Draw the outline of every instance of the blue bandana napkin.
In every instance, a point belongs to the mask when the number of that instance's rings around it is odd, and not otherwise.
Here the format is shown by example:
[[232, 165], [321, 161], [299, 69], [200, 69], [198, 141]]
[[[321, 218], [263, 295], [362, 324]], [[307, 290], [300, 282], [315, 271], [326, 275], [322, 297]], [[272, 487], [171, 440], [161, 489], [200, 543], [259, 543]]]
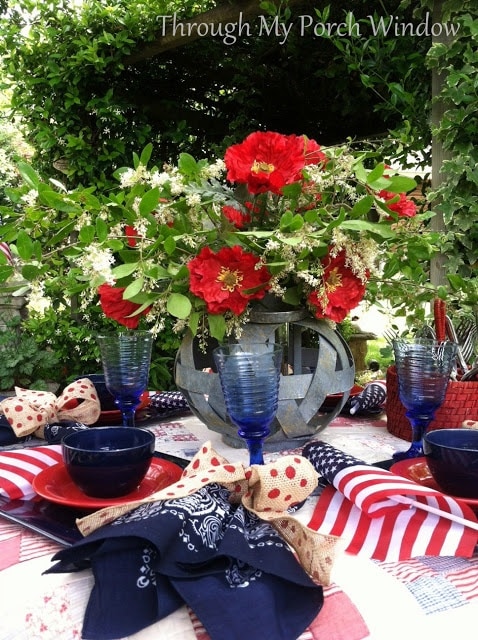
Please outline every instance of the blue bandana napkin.
[[[245, 467], [240, 463], [231, 463], [217, 453], [207, 441], [200, 449], [177, 482], [135, 502], [107, 507], [77, 520], [77, 526], [87, 538], [54, 556], [59, 563], [49, 571], [72, 571], [91, 566], [96, 582], [85, 614], [83, 637], [87, 640], [109, 640], [135, 632], [162, 618], [179, 603], [188, 604], [206, 628], [212, 640], [264, 639], [264, 634], [275, 640], [295, 640], [321, 610], [323, 599], [321, 584], [329, 584], [337, 537], [319, 534], [296, 519], [290, 512], [311, 494], [317, 485], [317, 475], [311, 463], [301, 456], [285, 455], [268, 464]], [[118, 601], [131, 603], [128, 616], [117, 615]], [[148, 606], [137, 592], [135, 598], [130, 590], [148, 589]]]
[[82, 637], [86, 640], [111, 640], [135, 633], [167, 615], [185, 603], [189, 605], [206, 629], [212, 640], [265, 640], [295, 640], [317, 616], [323, 606], [323, 589], [308, 576], [285, 541], [273, 527], [240, 504], [231, 504], [231, 490], [213, 482], [184, 497], [145, 503], [95, 531], [78, 543], [57, 553], [52, 560], [58, 561], [47, 573], [78, 571], [91, 566], [95, 580], [85, 615]]
[[[43, 439], [49, 444], [60, 444], [64, 436], [71, 432], [90, 428], [81, 422], [66, 420], [62, 420], [58, 422], [45, 424], [44, 430]], [[40, 440], [32, 434], [21, 436], [17, 436], [15, 432], [4, 415], [0, 415], [0, 448], [29, 441], [34, 439], [37, 443]]]

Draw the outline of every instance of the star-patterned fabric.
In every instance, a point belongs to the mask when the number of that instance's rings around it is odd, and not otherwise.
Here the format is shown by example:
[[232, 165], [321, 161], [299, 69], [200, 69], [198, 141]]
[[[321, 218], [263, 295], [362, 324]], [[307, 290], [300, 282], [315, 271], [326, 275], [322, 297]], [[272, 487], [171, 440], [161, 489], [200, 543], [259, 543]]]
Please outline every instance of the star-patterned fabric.
[[362, 412], [378, 411], [384, 407], [387, 396], [386, 381], [375, 381], [367, 384], [361, 393], [351, 399], [349, 413], [352, 415], [359, 414]]

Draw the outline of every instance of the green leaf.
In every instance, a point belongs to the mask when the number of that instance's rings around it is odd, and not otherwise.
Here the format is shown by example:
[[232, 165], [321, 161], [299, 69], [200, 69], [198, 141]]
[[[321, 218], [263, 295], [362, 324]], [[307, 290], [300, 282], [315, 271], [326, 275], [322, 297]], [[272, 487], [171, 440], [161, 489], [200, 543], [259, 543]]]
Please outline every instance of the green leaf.
[[197, 165], [196, 161], [193, 156], [187, 153], [181, 153], [179, 157], [178, 165], [179, 171], [185, 175], [189, 175], [189, 176], [197, 174]]
[[22, 277], [29, 281], [33, 280], [41, 275], [41, 269], [34, 265], [28, 264], [30, 265], [24, 265], [21, 270]]
[[286, 211], [281, 217], [280, 222], [280, 226], [281, 230], [283, 230], [287, 229], [292, 222], [293, 218], [293, 215], [291, 211]]
[[102, 218], [98, 217], [97, 216], [96, 223], [96, 234], [99, 242], [103, 242], [107, 239], [109, 231], [108, 225], [106, 223]]
[[34, 253], [34, 244], [29, 234], [24, 231], [25, 230], [20, 230], [17, 237], [16, 245], [19, 257], [23, 260], [27, 261], [31, 259]]
[[39, 197], [42, 203], [51, 208], [60, 211], [68, 213], [80, 213], [80, 209], [78, 205], [72, 201], [67, 195], [58, 193], [46, 185], [40, 184], [38, 188]]
[[385, 168], [383, 163], [380, 163], [373, 169], [368, 173], [367, 178], [366, 180], [367, 184], [371, 185], [381, 178], [383, 176]]
[[159, 200], [159, 188], [155, 187], [144, 194], [144, 195], [141, 199], [139, 206], [139, 211], [142, 216], [144, 216], [152, 212], [157, 207]]
[[406, 193], [414, 190], [417, 185], [416, 181], [411, 178], [404, 176], [392, 176], [389, 181], [389, 185], [386, 189], [393, 193]]
[[89, 245], [94, 241], [95, 237], [95, 227], [91, 225], [85, 225], [80, 229], [79, 236], [79, 240], [83, 243]]
[[122, 279], [129, 276], [137, 270], [139, 262], [135, 262], [131, 263], [122, 264], [112, 268], [112, 272], [113, 276], [117, 279]]
[[151, 157], [153, 149], [153, 144], [149, 142], [143, 150], [140, 157], [140, 164], [144, 166], [147, 166]]
[[22, 162], [17, 163], [17, 167], [23, 179], [28, 186], [33, 189], [37, 190], [40, 183], [40, 180], [33, 168], [29, 164]]
[[176, 248], [176, 242], [174, 237], [173, 236], [169, 236], [165, 239], [164, 244], [164, 249], [168, 255], [172, 255], [174, 252]]
[[132, 282], [131, 284], [126, 287], [123, 293], [123, 298], [127, 300], [131, 300], [133, 298], [141, 292], [144, 284], [144, 278], [140, 277]]
[[74, 229], [76, 225], [76, 220], [72, 220], [72, 221], [66, 224], [55, 234], [46, 242], [47, 246], [54, 246], [64, 241], [64, 240]]
[[5, 281], [12, 276], [14, 272], [14, 268], [12, 266], [6, 265], [0, 265], [0, 282], [4, 282]]
[[366, 195], [354, 204], [352, 211], [352, 216], [363, 216], [370, 211], [372, 207], [374, 202], [374, 198], [370, 195]]
[[364, 167], [362, 162], [357, 162], [354, 166], [355, 175], [360, 182], [365, 183], [367, 182], [367, 173]]
[[301, 304], [301, 297], [297, 287], [289, 287], [286, 291], [283, 297], [284, 302], [293, 306], [297, 306]]
[[172, 293], [169, 297], [167, 303], [167, 309], [170, 314], [180, 319], [184, 319], [188, 317], [191, 311], [192, 307], [191, 302], [188, 297], [182, 294], [178, 293]]
[[223, 342], [226, 330], [226, 323], [225, 319], [222, 315], [216, 314], [208, 314], [208, 321], [209, 329], [211, 337], [215, 338], [219, 342]]
[[199, 326], [199, 322], [202, 315], [198, 312], [192, 312], [189, 317], [189, 328], [193, 335], [196, 335]]
[[341, 226], [345, 229], [359, 231], [368, 231], [376, 234], [384, 238], [392, 238], [396, 236], [396, 234], [391, 228], [388, 224], [380, 224], [374, 223], [364, 220], [348, 220], [343, 222]]

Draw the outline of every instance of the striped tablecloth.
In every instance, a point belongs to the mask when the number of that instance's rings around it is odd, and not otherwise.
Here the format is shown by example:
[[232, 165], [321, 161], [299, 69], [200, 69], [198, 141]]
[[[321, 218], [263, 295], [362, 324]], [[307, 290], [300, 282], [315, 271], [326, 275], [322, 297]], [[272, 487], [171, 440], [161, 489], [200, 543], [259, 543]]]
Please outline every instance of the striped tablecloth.
[[[382, 640], [430, 638], [444, 640], [459, 632], [460, 638], [474, 637], [474, 627], [478, 618], [478, 556], [470, 559], [454, 558], [418, 558], [405, 562], [386, 563], [340, 554], [334, 567], [333, 584], [325, 589], [325, 605], [314, 623], [300, 636], [300, 640]], [[59, 544], [0, 517], [0, 590], [4, 615], [0, 617], [0, 640], [80, 640], [83, 614], [93, 582], [89, 571], [74, 574], [42, 575]], [[387, 432], [384, 420], [353, 419], [340, 416], [320, 435], [321, 439], [371, 463], [389, 457], [397, 447], [406, 448], [408, 443], [402, 442]], [[150, 426], [157, 437], [157, 449], [181, 457], [191, 458], [204, 440], [211, 439], [215, 448], [231, 460], [246, 460], [246, 451], [232, 449], [223, 444], [218, 435], [208, 431], [194, 416]], [[208, 636], [200, 622], [188, 608], [184, 607], [167, 618], [130, 637], [136, 640], [208, 640]], [[311, 498], [298, 514], [305, 523], [309, 520], [315, 502]], [[269, 461], [285, 452], [276, 453], [266, 455]], [[264, 640], [274, 640], [264, 629]]]

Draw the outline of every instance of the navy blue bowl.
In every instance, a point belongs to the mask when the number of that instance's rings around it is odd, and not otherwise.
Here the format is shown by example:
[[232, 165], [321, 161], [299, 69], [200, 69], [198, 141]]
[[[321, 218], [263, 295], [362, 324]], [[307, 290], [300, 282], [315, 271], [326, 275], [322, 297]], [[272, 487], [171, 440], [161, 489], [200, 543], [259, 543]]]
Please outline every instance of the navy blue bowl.
[[424, 434], [423, 447], [428, 467], [434, 479], [444, 493], [459, 497], [477, 499], [478, 495], [478, 430], [458, 428], [451, 429], [437, 429]]
[[155, 437], [150, 431], [136, 427], [112, 426], [94, 427], [67, 434], [62, 441], [62, 454], [68, 474], [76, 485], [88, 496], [102, 498], [115, 498], [123, 496], [135, 490], [144, 478], [149, 468], [155, 447]]

